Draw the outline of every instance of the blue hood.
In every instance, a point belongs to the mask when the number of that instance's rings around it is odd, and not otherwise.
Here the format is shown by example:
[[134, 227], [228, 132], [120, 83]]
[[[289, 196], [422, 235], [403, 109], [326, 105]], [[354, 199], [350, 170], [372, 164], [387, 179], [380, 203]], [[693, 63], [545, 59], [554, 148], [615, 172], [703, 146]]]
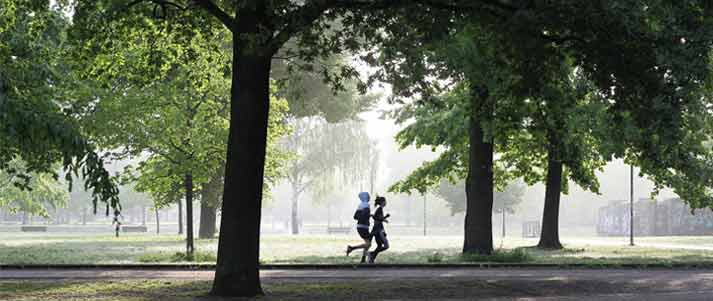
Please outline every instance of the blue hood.
[[361, 202], [359, 205], [359, 209], [368, 208], [369, 206], [369, 204], [368, 204], [370, 196], [368, 192], [360, 192], [358, 195], [359, 198]]

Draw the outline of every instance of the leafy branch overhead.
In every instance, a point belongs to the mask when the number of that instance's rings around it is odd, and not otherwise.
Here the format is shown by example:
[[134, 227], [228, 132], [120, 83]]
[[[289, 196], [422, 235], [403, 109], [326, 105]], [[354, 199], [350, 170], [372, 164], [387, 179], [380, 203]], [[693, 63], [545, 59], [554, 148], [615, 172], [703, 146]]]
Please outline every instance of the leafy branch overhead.
[[[96, 151], [96, 147], [85, 137], [79, 127], [66, 113], [60, 89], [65, 79], [63, 73], [69, 66], [63, 58], [66, 50], [67, 37], [65, 33], [69, 23], [64, 14], [45, 5], [16, 0], [3, 1], [0, 19], [0, 63], [0, 168], [21, 181], [15, 182], [28, 189], [32, 178], [46, 172], [57, 179], [58, 173], [55, 164], [59, 162], [65, 170], [66, 179], [71, 188], [72, 180], [79, 176], [85, 180], [85, 189], [92, 191], [94, 207], [100, 202], [106, 203], [106, 215], [110, 207], [119, 210], [118, 191], [115, 182], [103, 166], [103, 160]], [[9, 166], [15, 160], [23, 160], [25, 168], [20, 171]], [[59, 1], [59, 6], [67, 1]]]

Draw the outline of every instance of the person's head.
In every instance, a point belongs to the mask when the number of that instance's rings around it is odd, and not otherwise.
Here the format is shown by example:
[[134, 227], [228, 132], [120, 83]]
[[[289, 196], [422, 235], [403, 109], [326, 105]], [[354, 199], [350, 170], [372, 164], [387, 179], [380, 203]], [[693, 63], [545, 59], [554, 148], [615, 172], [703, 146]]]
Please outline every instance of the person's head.
[[360, 192], [358, 195], [359, 198], [362, 203], [368, 203], [370, 199], [370, 196], [368, 192]]
[[375, 200], [375, 204], [383, 207], [386, 206], [386, 201], [385, 197], [381, 196], [377, 196]]

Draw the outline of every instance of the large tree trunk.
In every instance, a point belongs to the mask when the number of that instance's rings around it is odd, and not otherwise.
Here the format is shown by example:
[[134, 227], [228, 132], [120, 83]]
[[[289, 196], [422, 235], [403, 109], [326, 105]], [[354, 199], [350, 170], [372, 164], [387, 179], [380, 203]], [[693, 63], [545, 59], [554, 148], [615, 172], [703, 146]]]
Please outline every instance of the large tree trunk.
[[293, 190], [291, 202], [291, 224], [292, 234], [294, 235], [299, 234], [299, 213], [298, 215], [299, 206], [298, 208], [299, 202], [299, 196], [300, 194], [296, 187], [293, 187]]
[[186, 210], [186, 249], [187, 257], [191, 258], [194, 252], [193, 221], [193, 175], [190, 173], [186, 173], [184, 182], [185, 188]]
[[563, 249], [559, 239], [558, 225], [559, 209], [562, 181], [562, 175], [563, 167], [562, 162], [558, 160], [551, 150], [548, 153], [548, 166], [546, 183], [545, 202], [543, 214], [542, 227], [538, 248], [547, 249]]
[[221, 220], [217, 262], [212, 294], [223, 296], [254, 296], [263, 294], [259, 276], [259, 250], [261, 209], [269, 109], [269, 77], [271, 65], [271, 54], [267, 55], [268, 51], [258, 46], [241, 48], [243, 43], [253, 46], [256, 42], [248, 43], [243, 35], [256, 37], [260, 26], [257, 21], [258, 16], [247, 13], [239, 17], [236, 28], [249, 29], [254, 33], [246, 33], [238, 31], [233, 33], [233, 77], [231, 93], [231, 115]]
[[182, 201], [180, 198], [177, 200], [178, 206], [178, 234], [181, 235], [183, 234], [183, 206]]
[[466, 197], [465, 236], [463, 248], [463, 253], [472, 252], [480, 254], [491, 254], [493, 250], [492, 227], [493, 185], [493, 143], [484, 141], [484, 133], [480, 117], [484, 115], [478, 111], [479, 103], [487, 101], [487, 94], [475, 90], [472, 94], [469, 133], [470, 148], [469, 153], [469, 169], [466, 181]]

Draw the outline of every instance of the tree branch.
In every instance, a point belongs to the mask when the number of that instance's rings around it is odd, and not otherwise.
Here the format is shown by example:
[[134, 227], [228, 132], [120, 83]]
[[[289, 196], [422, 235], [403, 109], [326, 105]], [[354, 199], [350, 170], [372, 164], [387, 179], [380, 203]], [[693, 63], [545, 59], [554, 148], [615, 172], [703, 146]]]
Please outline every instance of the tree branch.
[[284, 19], [289, 21], [285, 23], [273, 38], [270, 44], [271, 49], [275, 52], [294, 35], [308, 27], [324, 13], [327, 9], [356, 9], [363, 10], [367, 9], [376, 10], [381, 10], [414, 4], [420, 4], [442, 9], [459, 10], [470, 10], [481, 9], [485, 6], [490, 6], [496, 9], [514, 12], [520, 8], [499, 0], [478, 0], [474, 1], [468, 0], [459, 1], [447, 0], [311, 0], [300, 8], [286, 15]]
[[202, 8], [222, 22], [230, 31], [233, 31], [235, 26], [235, 18], [232, 17], [210, 0], [194, 0], [193, 3], [198, 6]]

